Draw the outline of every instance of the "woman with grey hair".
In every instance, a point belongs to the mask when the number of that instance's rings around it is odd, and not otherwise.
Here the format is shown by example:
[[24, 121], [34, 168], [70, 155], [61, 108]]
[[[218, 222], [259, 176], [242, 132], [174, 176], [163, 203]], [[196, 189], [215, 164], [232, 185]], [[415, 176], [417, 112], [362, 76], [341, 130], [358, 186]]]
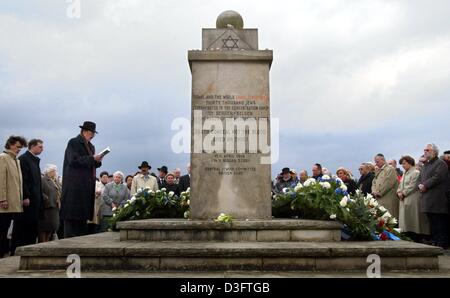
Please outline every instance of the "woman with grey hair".
[[113, 175], [113, 181], [107, 184], [104, 189], [102, 195], [102, 201], [101, 212], [102, 216], [101, 225], [101, 232], [107, 231], [109, 225], [109, 221], [113, 214], [112, 208], [122, 207], [130, 197], [130, 194], [126, 185], [123, 183], [124, 175], [121, 171], [116, 171]]
[[57, 173], [57, 169], [56, 165], [48, 164], [44, 170], [44, 175], [42, 178], [42, 190], [43, 196], [44, 214], [43, 218], [39, 220], [38, 227], [38, 238], [39, 242], [46, 242], [50, 241], [53, 234], [58, 230], [59, 226], [59, 211], [61, 203], [61, 192], [62, 186], [58, 180]]

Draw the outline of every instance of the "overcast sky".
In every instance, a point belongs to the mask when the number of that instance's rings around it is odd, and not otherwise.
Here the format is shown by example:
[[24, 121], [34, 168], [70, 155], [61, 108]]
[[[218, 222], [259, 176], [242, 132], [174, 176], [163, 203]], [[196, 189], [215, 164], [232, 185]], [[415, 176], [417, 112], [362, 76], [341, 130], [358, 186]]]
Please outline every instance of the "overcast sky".
[[190, 154], [174, 154], [171, 149], [171, 140], [177, 131], [171, 129], [172, 120], [179, 117], [190, 118], [191, 76], [187, 60], [187, 50], [201, 48], [201, 28], [214, 28], [217, 16], [223, 11], [232, 9], [241, 13], [246, 28], [258, 28], [260, 49], [273, 49], [274, 57], [271, 72], [271, 115], [280, 120], [280, 159], [271, 167], [274, 174], [284, 166], [310, 170], [313, 163], [320, 162], [334, 171], [340, 166], [351, 168], [355, 174], [359, 163], [370, 160], [379, 152], [396, 159], [406, 153], [419, 158], [426, 143], [435, 142], [444, 150], [450, 149], [450, 17], [450, 0], [385, 0], [232, 1], [81, 0], [81, 18], [70, 18], [67, 14], [68, 3], [64, 0], [1, 0], [0, 5], [0, 135], [2, 144], [11, 133], [45, 140], [41, 168], [47, 163], [54, 163], [61, 167], [67, 141], [79, 132], [78, 126], [87, 119], [96, 122], [99, 133], [93, 141], [99, 151], [109, 145], [113, 151], [105, 158], [102, 169], [109, 171], [121, 170], [126, 174], [135, 172], [142, 160], [148, 160], [154, 170], [164, 164], [171, 169], [177, 166], [184, 171]]

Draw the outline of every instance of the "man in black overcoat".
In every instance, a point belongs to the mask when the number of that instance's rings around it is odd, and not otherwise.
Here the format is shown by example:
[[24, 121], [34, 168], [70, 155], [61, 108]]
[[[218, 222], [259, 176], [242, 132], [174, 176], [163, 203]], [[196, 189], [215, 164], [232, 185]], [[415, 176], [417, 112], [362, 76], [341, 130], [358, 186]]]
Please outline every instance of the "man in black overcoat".
[[190, 175], [191, 171], [190, 164], [188, 164], [187, 167], [188, 174], [184, 175], [180, 177], [178, 185], [179, 185], [181, 193], [187, 190], [190, 186]]
[[38, 230], [38, 224], [39, 220], [43, 215], [43, 206], [42, 202], [43, 198], [41, 180], [40, 159], [38, 156], [43, 152], [43, 141], [38, 139], [32, 139], [28, 144], [28, 150], [19, 157], [22, 174], [23, 199], [23, 206], [24, 212], [14, 216], [13, 221], [13, 226], [11, 242], [11, 255], [14, 255], [17, 247], [34, 244], [37, 242]]
[[81, 133], [76, 137], [69, 140], [65, 153], [63, 168], [62, 194], [60, 215], [64, 222], [64, 238], [80, 236], [87, 234], [87, 221], [92, 220], [94, 213], [96, 172], [96, 168], [100, 167], [103, 156], [95, 154], [95, 146], [90, 142], [97, 132], [95, 123], [87, 121], [81, 127]]

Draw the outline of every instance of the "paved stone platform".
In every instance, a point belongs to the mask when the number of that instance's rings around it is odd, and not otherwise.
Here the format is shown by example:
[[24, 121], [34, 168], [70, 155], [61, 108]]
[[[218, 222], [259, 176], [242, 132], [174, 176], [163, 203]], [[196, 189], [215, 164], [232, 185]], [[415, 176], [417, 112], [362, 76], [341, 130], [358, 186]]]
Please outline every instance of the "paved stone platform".
[[376, 254], [381, 257], [381, 269], [387, 271], [439, 271], [439, 256], [444, 251], [440, 248], [404, 241], [340, 242], [210, 242], [164, 241], [160, 242], [120, 241], [119, 232], [110, 232], [95, 235], [66, 239], [18, 248], [17, 255], [21, 255], [20, 270], [59, 270], [67, 268], [66, 257], [71, 254], [80, 255], [82, 271], [95, 271], [114, 270], [118, 271], [133, 270], [150, 272], [219, 271], [254, 271], [265, 272], [294, 271], [309, 272], [332, 271], [367, 272], [367, 255]]
[[225, 241], [238, 242], [242, 241], [249, 242], [255, 241], [268, 242], [293, 241], [340, 241], [342, 225], [336, 222], [330, 221], [277, 219], [269, 220], [256, 220], [242, 221], [236, 220], [231, 223], [220, 223], [209, 220], [162, 219], [150, 219], [146, 220], [119, 222], [116, 227], [120, 230], [120, 241], [132, 240], [147, 241]]

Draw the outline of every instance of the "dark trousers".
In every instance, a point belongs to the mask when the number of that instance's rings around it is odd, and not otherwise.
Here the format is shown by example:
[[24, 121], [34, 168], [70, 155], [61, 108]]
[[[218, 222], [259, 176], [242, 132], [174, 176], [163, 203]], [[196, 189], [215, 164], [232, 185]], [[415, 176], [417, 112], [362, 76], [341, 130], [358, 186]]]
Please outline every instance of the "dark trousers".
[[88, 230], [87, 221], [88, 220], [64, 220], [64, 238], [68, 238], [82, 236], [87, 235]]
[[449, 243], [449, 239], [448, 230], [449, 229], [448, 222], [448, 214], [426, 213], [430, 223], [430, 225], [432, 240], [434, 245], [439, 246], [445, 249], [448, 248]]
[[8, 230], [10, 226], [12, 218], [12, 213], [0, 213], [0, 258], [4, 257], [4, 256], [9, 254], [10, 250], [9, 245], [9, 240], [7, 237]]
[[99, 233], [100, 231], [100, 225], [91, 223], [89, 223], [88, 226], [88, 233], [89, 235]]
[[11, 244], [11, 255], [14, 255], [17, 247], [35, 244], [37, 243], [38, 229], [38, 221], [31, 220], [25, 219], [18, 219], [14, 218], [14, 222], [13, 226]]

